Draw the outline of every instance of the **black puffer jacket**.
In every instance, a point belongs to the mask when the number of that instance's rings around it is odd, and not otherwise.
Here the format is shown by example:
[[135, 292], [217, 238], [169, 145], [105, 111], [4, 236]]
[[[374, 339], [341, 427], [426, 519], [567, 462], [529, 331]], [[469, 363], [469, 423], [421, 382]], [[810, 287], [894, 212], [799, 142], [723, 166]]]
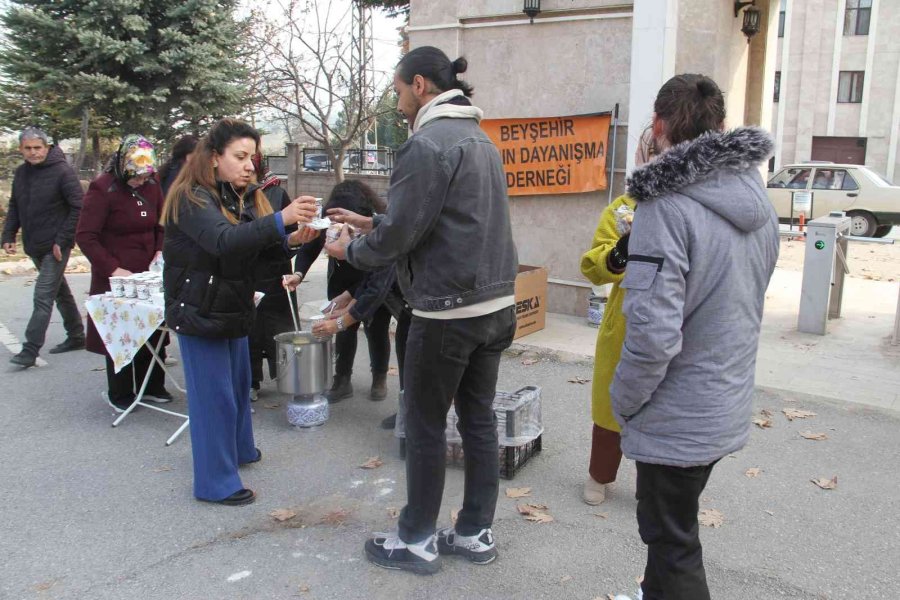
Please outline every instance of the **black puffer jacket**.
[[81, 210], [83, 193], [81, 185], [73, 169], [69, 166], [61, 149], [57, 146], [52, 146], [44, 162], [37, 165], [26, 163], [18, 167], [15, 171], [8, 214], [2, 236], [2, 243], [14, 243], [18, 232], [21, 227], [25, 254], [34, 257], [40, 257], [51, 251], [55, 243], [63, 250], [71, 249], [74, 245], [75, 232]]
[[[285, 296], [282, 281], [283, 276], [292, 273], [291, 260], [294, 252], [290, 251], [284, 243], [280, 242], [266, 248], [260, 252], [254, 268], [255, 276], [255, 289], [268, 295], [274, 295]], [[264, 189], [263, 192], [268, 200], [274, 212], [279, 212], [288, 206], [291, 201], [285, 189], [279, 186], [272, 186]], [[254, 204], [245, 209], [244, 220], [250, 221], [258, 219]], [[293, 225], [285, 228], [287, 234], [296, 231], [297, 227]]]
[[[249, 334], [254, 318], [254, 266], [259, 251], [283, 240], [283, 230], [277, 213], [236, 225], [230, 222], [221, 212], [222, 203], [236, 218], [239, 213], [236, 195], [229, 185], [220, 184], [218, 197], [204, 188], [195, 188], [195, 194], [206, 201], [202, 207], [186, 201], [181, 202], [177, 223], [167, 223], [163, 250], [166, 322], [176, 333], [207, 338], [239, 338]], [[256, 188], [252, 185], [247, 194], [251, 195]]]

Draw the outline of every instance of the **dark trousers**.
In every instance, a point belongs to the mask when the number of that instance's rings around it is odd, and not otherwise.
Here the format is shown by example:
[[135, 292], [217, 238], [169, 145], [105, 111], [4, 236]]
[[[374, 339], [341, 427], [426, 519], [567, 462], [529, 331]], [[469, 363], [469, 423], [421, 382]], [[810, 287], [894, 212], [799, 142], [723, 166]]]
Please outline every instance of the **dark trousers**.
[[622, 457], [622, 453], [620, 445], [621, 437], [620, 433], [600, 427], [595, 424], [593, 426], [589, 473], [592, 479], [598, 483], [607, 484], [615, 481]]
[[[384, 374], [388, 372], [390, 353], [390, 347], [389, 330], [391, 313], [382, 305], [376, 312], [370, 321], [365, 324], [364, 328], [367, 339], [371, 370], [372, 374]], [[357, 334], [360, 324], [357, 323], [336, 335], [335, 346], [336, 355], [335, 372], [336, 376], [351, 376], [353, 369], [353, 365], [357, 349]]]
[[[146, 347], [142, 347], [131, 362], [116, 373], [114, 363], [110, 357], [106, 354], [106, 370], [109, 399], [115, 403], [131, 402], [142, 384], [147, 371], [153, 362], [152, 355]], [[165, 373], [159, 365], [154, 365], [145, 392], [151, 394], [165, 390]], [[158, 342], [161, 333], [157, 331], [150, 338], [149, 343], [155, 347]], [[164, 345], [160, 351], [160, 356], [164, 361], [166, 354]]]
[[252, 385], [253, 389], [259, 389], [261, 383], [264, 379], [264, 361], [268, 364], [269, 376], [271, 380], [277, 376], [276, 365], [276, 345], [274, 339], [275, 335], [294, 330], [291, 314], [291, 307], [284, 293], [280, 294], [267, 294], [262, 300], [257, 308], [254, 324], [248, 339], [250, 356]]
[[460, 536], [473, 535], [492, 524], [498, 495], [499, 479], [498, 437], [493, 406], [501, 354], [511, 344], [516, 328], [514, 309], [510, 307], [489, 315], [467, 319], [441, 320], [413, 317], [407, 341], [407, 355], [416, 358], [406, 365], [404, 392], [407, 408], [407, 504], [400, 515], [399, 536], [406, 543], [417, 543], [434, 534], [443, 494], [446, 462], [446, 416], [454, 399], [465, 458], [465, 482], [463, 506], [455, 527]]
[[195, 497], [205, 500], [221, 500], [244, 488], [238, 472], [239, 465], [255, 460], [257, 456], [252, 427], [250, 401], [250, 364], [247, 338], [215, 339], [178, 335], [187, 389], [193, 463]]
[[46, 331], [50, 322], [54, 301], [63, 319], [63, 323], [68, 337], [76, 339], [85, 337], [84, 326], [78, 306], [65, 279], [64, 274], [70, 251], [66, 250], [62, 252], [62, 260], [57, 261], [51, 251], [40, 257], [30, 257], [38, 272], [34, 287], [33, 311], [26, 328], [23, 350], [37, 356], [45, 341]]
[[699, 498], [706, 485], [715, 463], [705, 466], [682, 468], [637, 462], [637, 517], [641, 538], [648, 547], [648, 556], [642, 587], [644, 600], [710, 600], [703, 563], [698, 520]]

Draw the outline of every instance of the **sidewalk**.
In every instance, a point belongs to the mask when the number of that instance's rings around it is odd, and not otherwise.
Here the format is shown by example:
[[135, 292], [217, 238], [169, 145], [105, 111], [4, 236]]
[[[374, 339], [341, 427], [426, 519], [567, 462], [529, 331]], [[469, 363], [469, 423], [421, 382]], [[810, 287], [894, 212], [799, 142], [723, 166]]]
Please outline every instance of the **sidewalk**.
[[[815, 395], [838, 400], [900, 411], [900, 346], [890, 346], [899, 284], [855, 278], [846, 278], [842, 319], [829, 321], [827, 336], [798, 333], [796, 325], [799, 309], [802, 272], [776, 269], [768, 290], [757, 364], [756, 383], [761, 387]], [[588, 326], [584, 318], [548, 313], [546, 329], [517, 340], [517, 346], [531, 351], [550, 352], [563, 360], [594, 359], [597, 330]]]

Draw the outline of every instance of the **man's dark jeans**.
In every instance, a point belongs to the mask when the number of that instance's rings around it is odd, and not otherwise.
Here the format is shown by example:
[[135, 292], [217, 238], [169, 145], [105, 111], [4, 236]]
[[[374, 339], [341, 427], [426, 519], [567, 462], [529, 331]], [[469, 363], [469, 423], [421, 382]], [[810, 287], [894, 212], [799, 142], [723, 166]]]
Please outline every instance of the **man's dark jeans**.
[[641, 538], [648, 547], [648, 557], [642, 587], [644, 600], [710, 600], [703, 563], [698, 520], [699, 498], [716, 463], [704, 466], [684, 468], [637, 462], [637, 517]]
[[54, 301], [62, 317], [67, 336], [74, 339], [84, 338], [84, 327], [78, 306], [65, 279], [64, 274], [70, 251], [65, 249], [62, 253], [62, 260], [57, 261], [51, 251], [39, 257], [30, 257], [38, 271], [34, 287], [34, 305], [33, 312], [26, 328], [23, 350], [37, 356], [45, 341], [46, 332], [51, 317]]
[[498, 495], [499, 477], [498, 437], [493, 406], [501, 354], [512, 342], [516, 327], [514, 308], [510, 307], [489, 315], [467, 319], [441, 320], [413, 317], [407, 341], [404, 394], [407, 407], [407, 484], [408, 502], [400, 517], [399, 536], [406, 543], [417, 543], [434, 534], [443, 494], [446, 460], [446, 418], [451, 402], [455, 401], [465, 458], [465, 485], [463, 505], [455, 529], [462, 536], [473, 535], [492, 524]]

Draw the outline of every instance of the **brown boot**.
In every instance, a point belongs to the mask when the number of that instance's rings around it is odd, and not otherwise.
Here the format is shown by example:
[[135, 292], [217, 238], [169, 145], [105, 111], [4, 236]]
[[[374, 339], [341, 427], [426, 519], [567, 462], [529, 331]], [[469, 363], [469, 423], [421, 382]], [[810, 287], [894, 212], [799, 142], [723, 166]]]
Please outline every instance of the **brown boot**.
[[373, 373], [372, 380], [372, 385], [370, 395], [370, 399], [373, 401], [382, 401], [386, 399], [387, 395], [387, 377], [386, 373]]
[[336, 403], [342, 400], [353, 396], [353, 389], [350, 375], [335, 375], [332, 388], [325, 393], [326, 398], [329, 403]]

